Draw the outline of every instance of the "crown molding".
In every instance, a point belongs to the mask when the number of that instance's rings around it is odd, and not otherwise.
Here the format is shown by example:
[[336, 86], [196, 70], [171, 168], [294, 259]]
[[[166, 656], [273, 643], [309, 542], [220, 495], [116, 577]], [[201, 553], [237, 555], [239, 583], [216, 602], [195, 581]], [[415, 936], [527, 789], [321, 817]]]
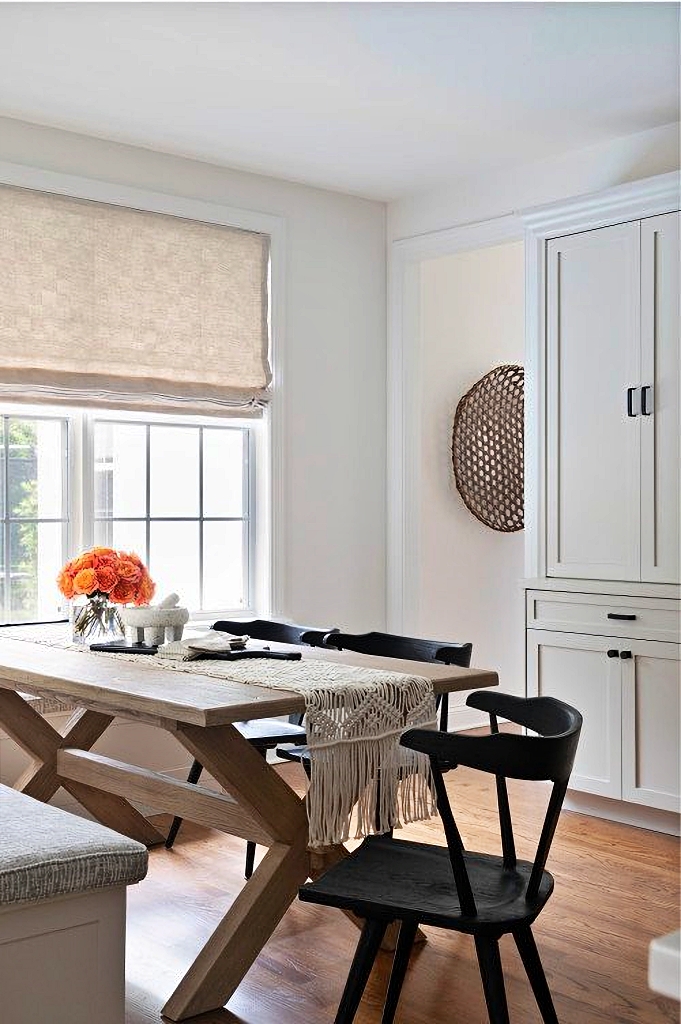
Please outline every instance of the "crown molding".
[[534, 236], [546, 238], [592, 229], [630, 220], [646, 218], [681, 209], [681, 176], [678, 170], [639, 181], [618, 186], [608, 190], [534, 208], [521, 212], [521, 218], [527, 232]]

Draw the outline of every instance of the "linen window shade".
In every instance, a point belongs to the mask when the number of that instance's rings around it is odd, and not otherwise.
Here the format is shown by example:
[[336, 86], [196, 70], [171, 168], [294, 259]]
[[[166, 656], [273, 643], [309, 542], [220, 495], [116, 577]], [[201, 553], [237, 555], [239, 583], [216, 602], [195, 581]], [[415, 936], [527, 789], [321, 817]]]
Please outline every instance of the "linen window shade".
[[267, 286], [269, 243], [268, 235], [183, 218], [0, 185], [0, 396], [34, 401], [38, 398], [91, 405], [256, 415], [269, 395]]

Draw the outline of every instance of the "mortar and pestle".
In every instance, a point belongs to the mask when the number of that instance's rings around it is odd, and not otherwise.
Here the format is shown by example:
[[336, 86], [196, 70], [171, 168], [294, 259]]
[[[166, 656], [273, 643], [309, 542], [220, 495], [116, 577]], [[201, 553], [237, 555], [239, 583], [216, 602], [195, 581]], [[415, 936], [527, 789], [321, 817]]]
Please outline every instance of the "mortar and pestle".
[[190, 619], [187, 608], [178, 606], [179, 598], [174, 592], [157, 605], [135, 607], [131, 606], [120, 607], [120, 616], [124, 626], [126, 639], [130, 643], [144, 643], [148, 645], [158, 645], [170, 641], [181, 640], [184, 624]]

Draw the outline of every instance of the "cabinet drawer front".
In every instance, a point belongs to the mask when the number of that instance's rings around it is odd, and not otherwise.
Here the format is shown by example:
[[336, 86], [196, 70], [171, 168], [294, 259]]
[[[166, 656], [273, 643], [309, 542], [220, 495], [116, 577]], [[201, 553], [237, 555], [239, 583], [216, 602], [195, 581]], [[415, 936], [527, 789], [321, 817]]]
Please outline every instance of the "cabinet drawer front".
[[672, 599], [618, 597], [541, 591], [527, 591], [527, 624], [529, 628], [552, 630], [679, 643], [681, 631], [681, 603]]

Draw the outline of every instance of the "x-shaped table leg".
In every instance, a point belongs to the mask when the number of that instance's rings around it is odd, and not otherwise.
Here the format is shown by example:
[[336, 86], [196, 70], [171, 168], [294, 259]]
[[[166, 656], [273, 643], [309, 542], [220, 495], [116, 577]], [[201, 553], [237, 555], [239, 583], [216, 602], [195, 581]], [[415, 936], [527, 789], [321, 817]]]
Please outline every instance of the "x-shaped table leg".
[[239, 804], [272, 837], [272, 845], [163, 1009], [164, 1016], [176, 1022], [222, 1007], [234, 992], [297, 894], [309, 871], [307, 815], [302, 801], [232, 725], [208, 728], [183, 725], [178, 727], [177, 738]]
[[54, 729], [30, 704], [15, 692], [8, 690], [0, 690], [0, 721], [7, 734], [34, 760], [16, 784], [15, 788], [43, 802], [49, 801], [61, 785], [95, 817], [107, 826], [148, 846], [163, 842], [164, 837], [124, 798], [99, 791], [81, 783], [62, 778], [58, 775], [56, 766], [57, 752], [66, 746], [88, 751], [113, 721], [112, 716], [91, 710], [79, 709], [71, 716], [63, 735]]

